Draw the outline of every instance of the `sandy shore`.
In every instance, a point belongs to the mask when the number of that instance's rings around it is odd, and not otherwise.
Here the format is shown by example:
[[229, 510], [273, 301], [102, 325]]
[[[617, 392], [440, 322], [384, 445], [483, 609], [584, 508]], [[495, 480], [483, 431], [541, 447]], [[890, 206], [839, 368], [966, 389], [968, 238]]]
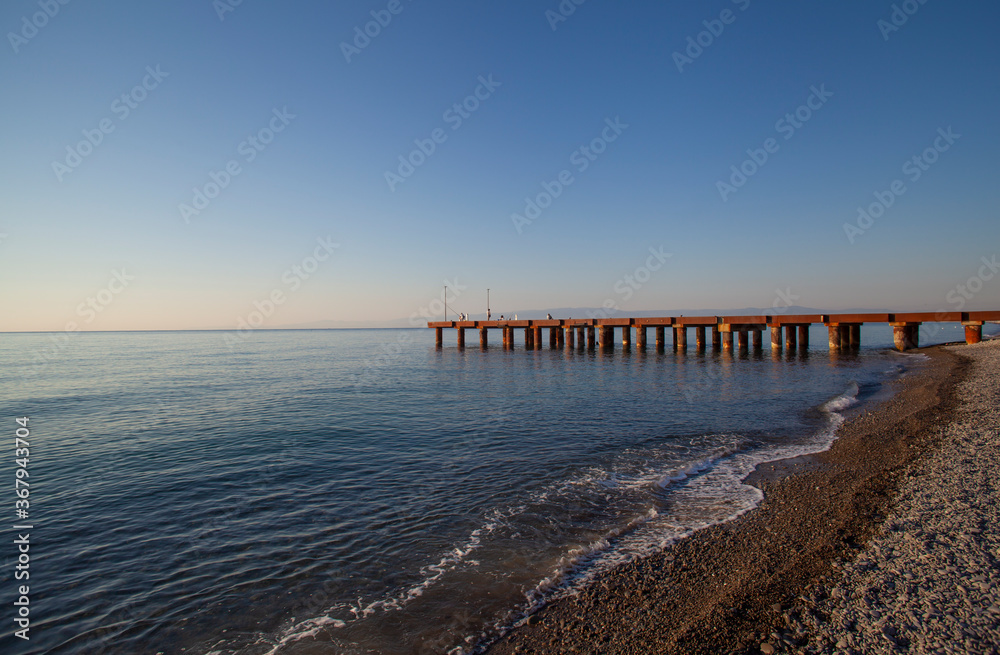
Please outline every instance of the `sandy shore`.
[[762, 506], [736, 520], [700, 531], [655, 555], [612, 570], [581, 594], [548, 605], [491, 647], [488, 655], [515, 653], [748, 653], [799, 652], [822, 653], [1000, 653], [992, 644], [1000, 643], [1000, 410], [1000, 340], [977, 345], [924, 349], [931, 359], [922, 372], [903, 378], [901, 391], [875, 409], [845, 422], [829, 452], [760, 467], [748, 480], [766, 493]]

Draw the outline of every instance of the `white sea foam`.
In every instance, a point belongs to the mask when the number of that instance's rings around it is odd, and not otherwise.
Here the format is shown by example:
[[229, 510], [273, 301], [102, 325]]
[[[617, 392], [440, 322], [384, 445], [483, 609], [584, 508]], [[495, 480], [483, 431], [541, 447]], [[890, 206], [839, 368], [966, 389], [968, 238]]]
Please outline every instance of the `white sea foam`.
[[[314, 637], [324, 630], [343, 628], [350, 624], [381, 612], [400, 611], [408, 604], [421, 596], [444, 576], [462, 565], [478, 566], [481, 562], [467, 557], [482, 545], [483, 538], [493, 532], [513, 516], [525, 510], [524, 504], [503, 510], [495, 510], [489, 514], [485, 523], [470, 533], [466, 541], [442, 554], [437, 562], [422, 567], [419, 572], [420, 581], [399, 592], [367, 603], [361, 597], [355, 602], [335, 604], [321, 615], [294, 624], [283, 631], [266, 655], [277, 655], [288, 645], [305, 638]], [[334, 618], [329, 615], [341, 613], [341, 618]]]
[[[750, 449], [745, 447], [749, 441], [734, 435], [713, 435], [730, 440], [729, 444], [714, 448], [703, 456], [680, 464], [674, 463], [664, 471], [652, 471], [641, 478], [643, 484], [652, 484], [668, 493], [668, 500], [674, 500], [679, 511], [661, 513], [653, 508], [588, 544], [572, 547], [551, 573], [526, 593], [526, 602], [520, 614], [519, 623], [546, 604], [561, 597], [578, 593], [601, 573], [637, 558], [647, 556], [701, 529], [732, 520], [757, 507], [763, 499], [762, 491], [742, 482], [759, 464], [825, 451], [832, 444], [837, 430], [845, 420], [842, 412], [858, 403], [859, 385], [853, 381], [843, 393], [823, 404], [820, 409], [826, 416], [825, 425], [803, 442], [790, 445], [774, 445]], [[496, 634], [504, 634], [513, 625], [495, 625]], [[700, 504], [709, 506], [705, 512], [691, 511]]]
[[[552, 600], [579, 592], [603, 572], [627, 562], [651, 554], [703, 528], [733, 519], [758, 506], [764, 496], [758, 489], [741, 482], [759, 464], [827, 450], [844, 419], [842, 412], [858, 403], [859, 386], [852, 382], [845, 392], [819, 406], [826, 419], [823, 427], [805, 440], [792, 445], [764, 444], [737, 434], [707, 435], [679, 450], [660, 453], [635, 452], [610, 468], [593, 468], [535, 491], [527, 497], [527, 502], [493, 510], [481, 526], [471, 532], [465, 541], [441, 554], [436, 561], [421, 568], [419, 581], [403, 590], [377, 600], [336, 604], [321, 615], [295, 624], [283, 632], [267, 655], [277, 655], [288, 645], [326, 630], [335, 630], [378, 613], [401, 610], [460, 566], [480, 567], [482, 562], [469, 556], [482, 547], [484, 539], [503, 529], [508, 537], [518, 537], [516, 517], [553, 502], [558, 505], [582, 494], [646, 494], [660, 502], [637, 512], [623, 524], [606, 529], [599, 537], [567, 547], [546, 575], [526, 591], [522, 607], [479, 634], [468, 636], [474, 642], [490, 635], [500, 635]], [[476, 647], [456, 647], [452, 654], [476, 652]]]

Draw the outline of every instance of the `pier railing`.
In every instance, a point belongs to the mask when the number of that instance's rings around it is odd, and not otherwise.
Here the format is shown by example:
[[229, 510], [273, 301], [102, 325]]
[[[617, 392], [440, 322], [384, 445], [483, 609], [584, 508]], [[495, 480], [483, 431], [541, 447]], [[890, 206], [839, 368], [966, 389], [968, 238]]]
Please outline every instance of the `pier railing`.
[[614, 348], [614, 330], [620, 330], [622, 348], [631, 348], [634, 329], [636, 347], [646, 349], [648, 329], [653, 328], [655, 347], [664, 348], [665, 329], [672, 329], [674, 349], [688, 349], [688, 329], [694, 329], [696, 349], [705, 350], [710, 333], [713, 350], [762, 349], [764, 331], [769, 330], [772, 350], [807, 348], [809, 344], [809, 327], [815, 324], [827, 325], [831, 353], [860, 347], [861, 327], [866, 324], [886, 324], [893, 327], [894, 345], [900, 352], [919, 347], [919, 328], [924, 322], [960, 323], [964, 326], [966, 343], [978, 343], [982, 338], [982, 326], [988, 322], [1000, 322], [1000, 311], [961, 312], [876, 313], [689, 317], [685, 316], [576, 319], [546, 319], [467, 321], [430, 321], [427, 326], [436, 330], [436, 346], [443, 346], [443, 329], [456, 329], [458, 347], [465, 347], [466, 329], [478, 330], [480, 347], [488, 347], [490, 329], [500, 329], [504, 348], [513, 348], [515, 331], [523, 328], [525, 349], [542, 349], [543, 331], [547, 329], [549, 348]]

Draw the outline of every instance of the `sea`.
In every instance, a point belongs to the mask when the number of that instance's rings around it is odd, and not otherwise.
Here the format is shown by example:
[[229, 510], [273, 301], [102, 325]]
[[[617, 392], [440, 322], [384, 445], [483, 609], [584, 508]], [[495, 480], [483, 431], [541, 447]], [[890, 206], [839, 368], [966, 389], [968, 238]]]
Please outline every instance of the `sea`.
[[[890, 327], [865, 326], [859, 352], [830, 356], [823, 326], [815, 326], [808, 351], [747, 353], [657, 349], [603, 352], [580, 349], [524, 350], [520, 332], [515, 349], [456, 347], [452, 330], [438, 349], [431, 330], [260, 330], [241, 332], [0, 333], [0, 425], [7, 435], [0, 468], [0, 502], [8, 519], [1, 548], [3, 652], [23, 654], [348, 655], [470, 654], [484, 652], [491, 642], [546, 603], [577, 592], [606, 570], [754, 508], [762, 494], [740, 481], [761, 462], [824, 450], [845, 418], [892, 394], [892, 382], [920, 367], [924, 355], [894, 353]], [[926, 343], [962, 340], [961, 328], [942, 324], [923, 337]], [[13, 635], [27, 618], [29, 640]]]

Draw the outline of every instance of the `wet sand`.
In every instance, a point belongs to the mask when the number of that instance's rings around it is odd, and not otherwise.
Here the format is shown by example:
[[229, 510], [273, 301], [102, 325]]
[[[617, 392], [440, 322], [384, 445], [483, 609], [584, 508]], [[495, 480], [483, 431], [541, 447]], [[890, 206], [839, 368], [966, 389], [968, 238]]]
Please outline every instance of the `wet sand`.
[[[609, 571], [578, 595], [556, 601], [530, 617], [488, 649], [489, 655], [540, 653], [702, 653], [706, 654], [792, 652], [810, 643], [800, 624], [793, 624], [808, 594], [823, 595], [821, 590], [836, 583], [867, 545], [884, 531], [883, 524], [902, 485], [919, 470], [920, 463], [938, 450], [960, 405], [959, 388], [973, 367], [960, 348], [934, 347], [920, 351], [931, 359], [920, 371], [899, 380], [900, 391], [882, 404], [845, 422], [828, 452], [762, 465], [746, 480], [762, 489], [766, 497], [758, 508], [733, 521], [706, 528], [656, 554]], [[819, 614], [809, 616], [821, 625], [828, 618]], [[838, 653], [834, 644], [823, 642], [823, 648]]]

